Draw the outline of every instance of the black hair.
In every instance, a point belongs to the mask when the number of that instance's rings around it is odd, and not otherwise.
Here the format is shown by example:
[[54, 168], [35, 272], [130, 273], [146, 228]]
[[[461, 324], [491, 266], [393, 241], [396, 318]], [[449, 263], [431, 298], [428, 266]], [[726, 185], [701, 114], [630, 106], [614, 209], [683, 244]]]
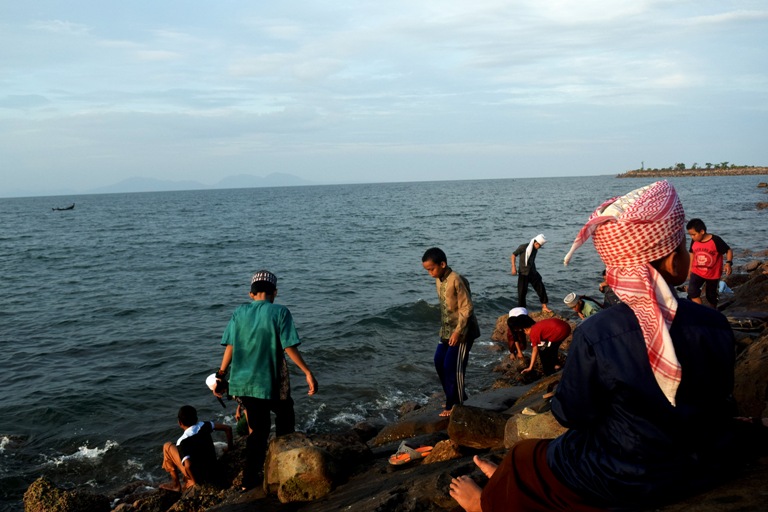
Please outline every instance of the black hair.
[[517, 316], [508, 318], [507, 323], [508, 327], [513, 330], [525, 329], [531, 327], [536, 323], [530, 316], [526, 315], [521, 315]]
[[184, 405], [179, 409], [178, 414], [178, 420], [181, 425], [187, 427], [195, 426], [198, 422], [198, 418], [196, 409], [192, 406], [188, 405]]
[[438, 265], [444, 262], [447, 263], [447, 259], [446, 255], [443, 250], [437, 247], [434, 247], [427, 250], [424, 254], [422, 258], [422, 262], [432, 261], [434, 263]]
[[256, 281], [251, 284], [250, 293], [255, 295], [263, 292], [269, 295], [274, 295], [276, 288], [275, 284], [267, 281]]
[[509, 317], [507, 320], [507, 325], [511, 334], [513, 339], [517, 342], [525, 343], [525, 334], [523, 330], [516, 325], [515, 320], [516, 317]]
[[686, 230], [694, 229], [697, 232], [706, 232], [707, 230], [705, 223], [699, 218], [694, 218], [689, 221], [686, 226]]

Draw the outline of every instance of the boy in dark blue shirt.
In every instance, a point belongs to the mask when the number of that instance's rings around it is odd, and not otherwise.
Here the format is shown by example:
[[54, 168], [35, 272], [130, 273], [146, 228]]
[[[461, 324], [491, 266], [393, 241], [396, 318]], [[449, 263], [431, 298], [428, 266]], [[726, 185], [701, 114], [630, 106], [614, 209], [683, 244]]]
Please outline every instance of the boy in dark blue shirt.
[[[164, 458], [162, 467], [170, 474], [172, 481], [158, 486], [163, 489], [175, 491], [186, 490], [198, 484], [211, 483], [215, 481], [217, 462], [214, 444], [211, 435], [215, 431], [225, 431], [228, 449], [231, 450], [233, 446], [232, 430], [229, 426], [212, 422], [199, 422], [196, 409], [188, 404], [179, 409], [178, 416], [178, 424], [184, 431], [183, 435], [177, 440], [176, 444], [169, 442], [165, 443], [163, 449]], [[179, 472], [184, 477], [185, 483], [182, 489]]]

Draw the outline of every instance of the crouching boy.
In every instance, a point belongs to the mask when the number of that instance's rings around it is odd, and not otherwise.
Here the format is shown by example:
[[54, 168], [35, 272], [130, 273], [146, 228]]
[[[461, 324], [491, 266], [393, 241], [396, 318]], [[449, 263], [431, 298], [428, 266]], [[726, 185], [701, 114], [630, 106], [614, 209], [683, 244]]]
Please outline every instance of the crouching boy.
[[[196, 485], [215, 482], [217, 462], [215, 449], [211, 435], [215, 431], [223, 431], [226, 435], [228, 450], [233, 448], [233, 439], [232, 430], [229, 426], [212, 422], [199, 422], [196, 409], [188, 404], [180, 408], [178, 412], [178, 424], [184, 431], [183, 435], [178, 439], [176, 443], [166, 442], [163, 448], [163, 468], [171, 475], [171, 482], [159, 485], [163, 489], [177, 491], [187, 490]], [[183, 488], [180, 475], [185, 479]]]
[[533, 370], [537, 357], [541, 357], [542, 368], [545, 375], [550, 375], [561, 368], [557, 364], [560, 344], [571, 334], [570, 324], [558, 318], [549, 318], [536, 322], [528, 314], [519, 314], [508, 318], [507, 322], [510, 332], [521, 331], [530, 338], [532, 350], [530, 363], [528, 367], [520, 372], [527, 373]]

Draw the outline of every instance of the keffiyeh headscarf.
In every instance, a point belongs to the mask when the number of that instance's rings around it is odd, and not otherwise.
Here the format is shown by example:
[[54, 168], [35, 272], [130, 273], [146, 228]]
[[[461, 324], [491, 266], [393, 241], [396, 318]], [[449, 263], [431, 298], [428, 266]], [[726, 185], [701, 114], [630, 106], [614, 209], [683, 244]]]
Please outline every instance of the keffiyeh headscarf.
[[677, 301], [668, 284], [650, 263], [673, 252], [683, 240], [685, 216], [683, 208], [675, 190], [667, 181], [660, 181], [633, 191], [626, 195], [608, 200], [593, 212], [586, 224], [580, 231], [564, 261], [567, 265], [573, 253], [591, 236], [597, 251], [606, 266], [606, 281], [620, 299], [632, 309], [638, 319], [645, 341], [650, 364], [657, 382], [671, 404], [675, 406], [675, 395], [681, 379], [681, 370], [668, 329], [676, 315]]
[[535, 242], [538, 242], [541, 247], [546, 243], [546, 239], [543, 234], [539, 234], [530, 241], [526, 249], [525, 256], [525, 264], [527, 267], [529, 258], [533, 250]]

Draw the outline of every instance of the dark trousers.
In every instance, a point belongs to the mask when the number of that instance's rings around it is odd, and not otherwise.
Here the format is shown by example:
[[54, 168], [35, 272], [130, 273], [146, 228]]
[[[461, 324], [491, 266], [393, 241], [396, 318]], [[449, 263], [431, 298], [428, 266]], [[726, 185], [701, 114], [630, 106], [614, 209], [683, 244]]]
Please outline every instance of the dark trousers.
[[518, 277], [518, 306], [522, 307], [526, 307], [526, 297], [529, 284], [533, 287], [537, 294], [542, 305], [548, 303], [548, 298], [543, 281], [540, 274], [536, 271], [535, 271], [527, 275], [520, 274]]
[[246, 454], [245, 467], [242, 484], [250, 488], [258, 483], [259, 475], [263, 470], [271, 424], [271, 412], [275, 412], [275, 422], [276, 436], [281, 436], [294, 432], [295, 426], [294, 402], [290, 396], [287, 400], [267, 399], [261, 399], [250, 397], [240, 397], [240, 401], [245, 409], [248, 425], [251, 432], [246, 441]]
[[470, 350], [473, 343], [473, 340], [466, 340], [454, 346], [448, 345], [447, 340], [441, 340], [438, 344], [435, 353], [434, 362], [436, 370], [446, 397], [445, 410], [450, 410], [455, 404], [462, 404], [466, 397], [465, 393], [464, 378]]
[[719, 279], [706, 279], [692, 272], [690, 276], [688, 287], [688, 297], [692, 299], [701, 297], [701, 292], [703, 286], [704, 288], [707, 301], [712, 307], [716, 308], [718, 303], [719, 285]]
[[560, 342], [556, 342], [547, 347], [539, 348], [539, 355], [543, 371], [545, 375], [551, 375], [556, 371], [555, 368], [558, 362], [559, 348], [561, 344]]

